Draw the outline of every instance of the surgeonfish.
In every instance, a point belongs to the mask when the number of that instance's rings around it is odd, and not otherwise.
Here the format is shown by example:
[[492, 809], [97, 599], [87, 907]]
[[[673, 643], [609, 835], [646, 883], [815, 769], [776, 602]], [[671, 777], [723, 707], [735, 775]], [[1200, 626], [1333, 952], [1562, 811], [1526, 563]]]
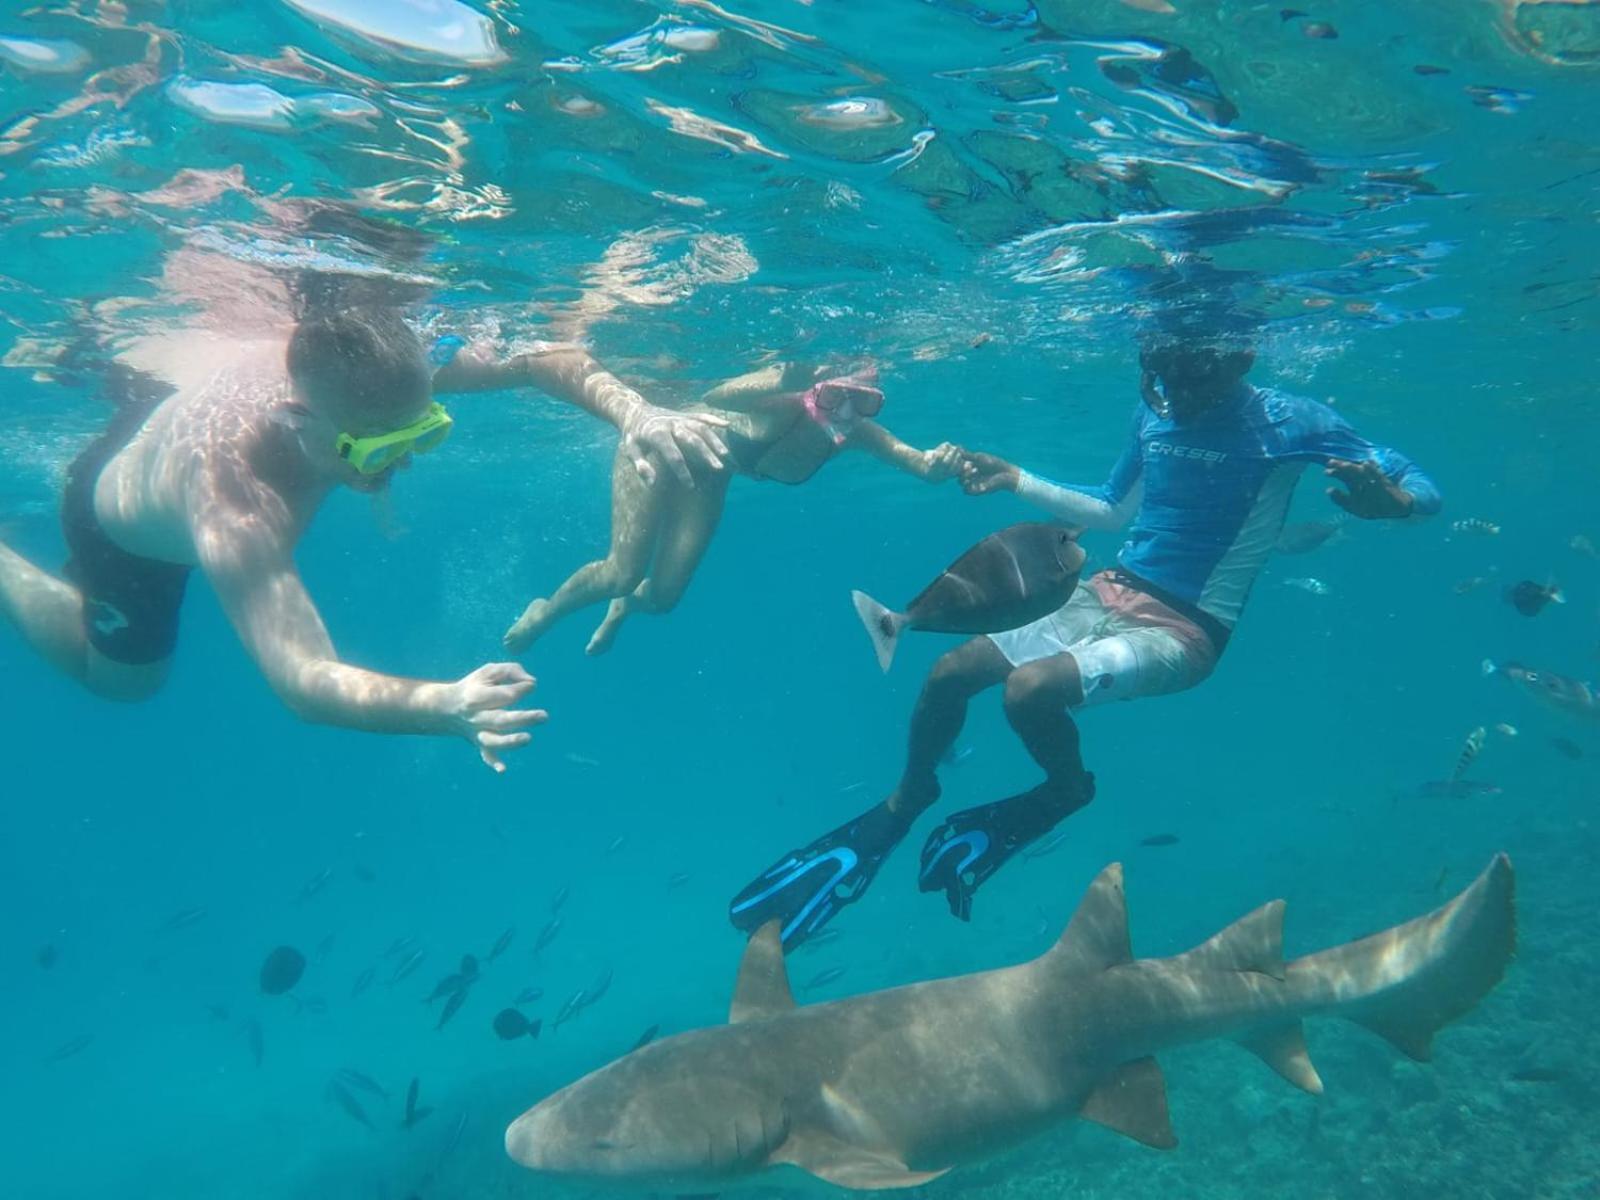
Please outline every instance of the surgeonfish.
[[986, 537], [956, 559], [900, 612], [893, 611], [860, 590], [851, 592], [855, 608], [872, 641], [881, 670], [889, 671], [901, 634], [907, 629], [949, 633], [986, 634], [1016, 629], [1063, 607], [1076, 586], [1087, 555], [1077, 543], [1078, 530], [1058, 525], [1032, 522], [1015, 524]]

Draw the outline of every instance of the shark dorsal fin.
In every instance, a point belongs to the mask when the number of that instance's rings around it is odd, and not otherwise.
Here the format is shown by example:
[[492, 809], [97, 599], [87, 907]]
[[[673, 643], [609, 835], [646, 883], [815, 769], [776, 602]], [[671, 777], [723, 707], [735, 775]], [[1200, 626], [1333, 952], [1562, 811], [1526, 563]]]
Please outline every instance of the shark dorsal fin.
[[1101, 969], [1132, 962], [1132, 956], [1121, 863], [1114, 863], [1107, 867], [1094, 879], [1052, 952], [1058, 955], [1069, 955], [1081, 966]]
[[1301, 1022], [1297, 1020], [1289, 1023], [1258, 1030], [1238, 1039], [1240, 1044], [1258, 1056], [1281, 1076], [1292, 1084], [1313, 1095], [1323, 1094], [1323, 1084], [1311, 1061], [1305, 1044]]
[[1147, 1057], [1123, 1064], [1099, 1083], [1082, 1105], [1078, 1115], [1154, 1148], [1169, 1149], [1176, 1146], [1177, 1141], [1170, 1124], [1163, 1075], [1154, 1058]]
[[1284, 901], [1276, 900], [1262, 906], [1224, 929], [1182, 957], [1189, 966], [1215, 970], [1229, 970], [1253, 972], [1281, 980], [1285, 977], [1282, 943]]
[[729, 1016], [729, 1023], [737, 1023], [780, 1015], [796, 1008], [786, 970], [781, 939], [781, 922], [775, 919], [763, 925], [750, 937], [740, 965]]

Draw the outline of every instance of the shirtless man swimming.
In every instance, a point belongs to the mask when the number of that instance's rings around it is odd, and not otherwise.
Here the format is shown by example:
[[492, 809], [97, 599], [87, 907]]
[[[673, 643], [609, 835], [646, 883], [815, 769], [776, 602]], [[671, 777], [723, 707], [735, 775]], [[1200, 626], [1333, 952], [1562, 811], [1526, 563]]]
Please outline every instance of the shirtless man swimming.
[[228, 618], [278, 696], [305, 720], [376, 732], [458, 736], [472, 742], [487, 765], [502, 772], [502, 754], [526, 744], [545, 711], [515, 708], [536, 683], [517, 663], [487, 663], [453, 683], [399, 678], [342, 662], [294, 564], [293, 551], [325, 496], [340, 485], [371, 493], [447, 436], [452, 421], [435, 395], [533, 387], [609, 421], [622, 433], [623, 455], [648, 479], [662, 464], [688, 483], [691, 463], [716, 468], [726, 452], [714, 419], [655, 408], [577, 348], [552, 346], [504, 359], [474, 345], [435, 371], [415, 332], [394, 311], [347, 309], [301, 320], [289, 335], [248, 342], [189, 334], [148, 343], [133, 362], [176, 389], [161, 401], [129, 401], [69, 470], [60, 514], [71, 557], [60, 580], [0, 544], [0, 611], [43, 658], [103, 698], [143, 700], [164, 682], [177, 639], [178, 616], [189, 573], [198, 566], [216, 591]]

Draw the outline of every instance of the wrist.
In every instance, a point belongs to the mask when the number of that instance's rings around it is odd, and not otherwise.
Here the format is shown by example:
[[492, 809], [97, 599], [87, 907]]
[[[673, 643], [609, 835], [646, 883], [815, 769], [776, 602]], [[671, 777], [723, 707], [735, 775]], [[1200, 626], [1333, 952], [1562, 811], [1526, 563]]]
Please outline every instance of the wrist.
[[454, 697], [457, 685], [449, 683], [428, 682], [418, 686], [412, 694], [412, 707], [422, 726], [422, 731], [431, 734], [450, 734], [456, 732], [454, 725], [455, 708]]

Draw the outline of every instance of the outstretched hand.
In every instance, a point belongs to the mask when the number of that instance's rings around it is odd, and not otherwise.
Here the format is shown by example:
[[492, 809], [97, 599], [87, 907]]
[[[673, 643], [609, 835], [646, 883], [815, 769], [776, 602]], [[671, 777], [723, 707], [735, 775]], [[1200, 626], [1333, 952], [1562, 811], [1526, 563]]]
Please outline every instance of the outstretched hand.
[[517, 710], [510, 707], [531, 692], [537, 681], [518, 664], [502, 662], [483, 665], [446, 689], [444, 711], [450, 732], [473, 742], [485, 764], [498, 773], [506, 770], [500, 755], [530, 742], [529, 728], [548, 720], [545, 710]]
[[705, 413], [681, 413], [646, 404], [639, 407], [622, 425], [622, 448], [646, 484], [653, 484], [657, 477], [657, 461], [665, 464], [684, 486], [694, 487], [690, 459], [711, 470], [720, 469], [728, 450], [718, 431], [729, 424], [726, 419]]
[[964, 491], [970, 495], [981, 495], [1004, 490], [1016, 490], [1020, 476], [1020, 470], [1014, 465], [996, 456], [981, 452], [969, 452], [961, 470], [961, 481]]
[[1325, 474], [1344, 484], [1348, 490], [1343, 491], [1336, 487], [1326, 488], [1328, 497], [1344, 510], [1361, 519], [1396, 519], [1410, 516], [1414, 502], [1411, 495], [1388, 478], [1375, 461], [1357, 462], [1334, 459], [1327, 464]]

